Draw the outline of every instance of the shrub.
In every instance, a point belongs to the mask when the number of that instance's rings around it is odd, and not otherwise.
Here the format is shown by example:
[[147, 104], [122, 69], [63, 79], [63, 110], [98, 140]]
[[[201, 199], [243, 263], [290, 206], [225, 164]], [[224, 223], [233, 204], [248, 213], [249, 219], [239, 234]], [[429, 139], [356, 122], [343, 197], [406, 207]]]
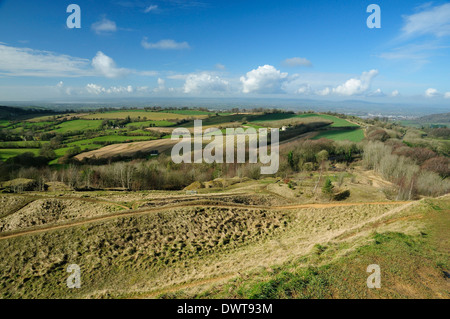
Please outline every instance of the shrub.
[[333, 186], [330, 178], [328, 178], [325, 180], [324, 187], [323, 185], [322, 190], [323, 194], [324, 194], [332, 199], [333, 193], [334, 186]]
[[333, 199], [337, 201], [341, 201], [347, 199], [350, 195], [350, 190], [346, 190], [344, 191], [339, 193], [333, 196]]

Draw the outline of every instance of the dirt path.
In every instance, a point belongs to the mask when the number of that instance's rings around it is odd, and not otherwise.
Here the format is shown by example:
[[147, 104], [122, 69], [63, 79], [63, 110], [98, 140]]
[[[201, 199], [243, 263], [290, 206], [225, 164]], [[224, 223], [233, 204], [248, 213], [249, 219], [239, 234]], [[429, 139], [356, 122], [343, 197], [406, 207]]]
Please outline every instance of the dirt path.
[[105, 215], [104, 216], [81, 220], [76, 222], [45, 227], [17, 232], [11, 234], [7, 234], [0, 235], [0, 240], [10, 239], [27, 235], [74, 227], [96, 222], [108, 220], [121, 217], [137, 216], [154, 212], [164, 211], [170, 209], [191, 207], [214, 208], [234, 208], [257, 209], [280, 210], [287, 210], [305, 208], [323, 208], [356, 206], [369, 205], [387, 205], [406, 204], [411, 202], [398, 201], [384, 202], [372, 202], [350, 203], [335, 203], [313, 204], [302, 204], [282, 206], [270, 206], [270, 207], [258, 205], [251, 206], [240, 204], [211, 204], [207, 202], [196, 201], [189, 203], [182, 203], [178, 204], [132, 211], [130, 210], [123, 212]]

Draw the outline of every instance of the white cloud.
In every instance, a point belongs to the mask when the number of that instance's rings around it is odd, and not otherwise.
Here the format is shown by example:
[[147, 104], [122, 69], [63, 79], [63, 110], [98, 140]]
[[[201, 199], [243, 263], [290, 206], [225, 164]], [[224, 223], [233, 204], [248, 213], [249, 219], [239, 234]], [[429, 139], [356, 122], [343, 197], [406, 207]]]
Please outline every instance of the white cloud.
[[92, 30], [93, 30], [98, 34], [105, 34], [118, 31], [117, 30], [117, 26], [115, 22], [110, 20], [106, 18], [102, 18], [102, 20], [96, 22], [91, 25]]
[[86, 90], [89, 94], [98, 95], [103, 93], [108, 94], [127, 94], [132, 93], [134, 92], [134, 88], [130, 85], [126, 86], [111, 86], [111, 87], [107, 89], [100, 85], [92, 83], [86, 85]]
[[229, 90], [229, 82], [220, 78], [219, 76], [206, 72], [201, 72], [203, 73], [189, 74], [186, 78], [185, 83], [183, 89], [185, 93], [202, 93], [221, 92], [225, 92]]
[[421, 44], [409, 44], [400, 46], [393, 49], [391, 51], [382, 53], [378, 55], [379, 57], [387, 60], [391, 60], [395, 62], [399, 61], [403, 61], [412, 62], [413, 70], [417, 70], [428, 63], [430, 63], [430, 58], [437, 55], [437, 51], [447, 48], [446, 46], [440, 45], [436, 43], [423, 43]]
[[101, 93], [105, 92], [105, 88], [102, 87], [102, 86], [95, 84], [91, 83], [86, 85], [86, 89], [88, 93], [98, 95]]
[[449, 99], [450, 99], [450, 92], [447, 92], [444, 94], [444, 98]]
[[357, 78], [352, 78], [346, 81], [344, 84], [340, 85], [333, 89], [333, 92], [340, 95], [350, 96], [365, 93], [370, 87], [373, 78], [378, 74], [378, 70], [371, 70], [367, 72], [363, 72], [361, 76]]
[[397, 90], [395, 90], [391, 92], [391, 96], [394, 97], [400, 96], [399, 95], [399, 91]]
[[306, 85], [303, 85], [296, 90], [296, 93], [299, 94], [309, 94], [311, 90], [311, 88], [309, 84], [304, 84]]
[[308, 59], [299, 57], [292, 57], [294, 58], [289, 58], [283, 61], [282, 64], [285, 66], [293, 67], [302, 66], [312, 66], [312, 64]]
[[61, 81], [55, 86], [58, 88], [62, 88], [64, 85], [63, 81]]
[[127, 75], [132, 71], [122, 68], [117, 68], [114, 60], [99, 50], [96, 55], [92, 61], [92, 65], [97, 72], [109, 78], [115, 78]]
[[368, 93], [368, 96], [373, 97], [384, 97], [385, 95], [380, 88], [376, 89], [375, 91]]
[[158, 5], [151, 5], [147, 7], [146, 8], [144, 11], [146, 13], [150, 13], [148, 12], [154, 11], [158, 9]]
[[19, 76], [50, 77], [76, 77], [89, 75], [92, 73], [88, 70], [89, 60], [55, 53], [47, 51], [43, 51], [26, 48], [21, 48], [13, 47], [0, 43], [0, 75]]
[[175, 80], [186, 80], [186, 79], [188, 76], [188, 74], [175, 74], [167, 76], [167, 78]]
[[125, 87], [121, 86], [118, 87], [114, 86], [113, 86], [106, 90], [106, 93], [112, 94], [111, 93], [117, 94], [124, 93], [133, 93], [134, 91], [133, 87], [130, 85], [129, 85]]
[[317, 90], [315, 93], [318, 95], [322, 96], [326, 96], [330, 94], [331, 92], [330, 88], [327, 87], [321, 90]]
[[428, 97], [434, 97], [440, 94], [438, 92], [436, 89], [432, 88], [428, 88], [425, 92], [425, 95]]
[[165, 90], [165, 80], [161, 78], [158, 78], [157, 81], [158, 87], [157, 87], [152, 91], [156, 92], [160, 92]]
[[408, 16], [404, 16], [404, 25], [402, 29], [403, 35], [401, 36], [408, 37], [418, 36], [427, 34], [436, 36], [437, 37], [450, 36], [450, 3], [446, 3], [435, 7], [425, 7], [422, 11]]
[[264, 65], [250, 71], [244, 76], [240, 77], [240, 80], [243, 86], [242, 93], [280, 93], [282, 84], [286, 81], [288, 74], [281, 72], [274, 67], [270, 65]]
[[174, 50], [189, 49], [190, 47], [188, 43], [186, 42], [177, 42], [173, 40], [169, 39], [167, 39], [161, 40], [155, 43], [148, 42], [148, 38], [144, 37], [140, 44], [146, 49], [153, 49], [170, 50]]

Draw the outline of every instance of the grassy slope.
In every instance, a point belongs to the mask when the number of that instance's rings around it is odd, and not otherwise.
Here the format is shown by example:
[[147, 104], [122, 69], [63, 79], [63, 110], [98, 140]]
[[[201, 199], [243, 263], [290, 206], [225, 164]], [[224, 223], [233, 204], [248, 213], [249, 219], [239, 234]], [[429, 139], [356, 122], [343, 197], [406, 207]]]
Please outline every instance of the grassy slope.
[[[236, 279], [195, 296], [202, 298], [365, 298], [450, 298], [450, 285], [448, 277], [450, 266], [450, 245], [448, 231], [450, 227], [450, 199], [430, 199], [410, 211], [408, 215], [392, 221], [421, 219], [426, 225], [419, 233], [411, 234], [392, 231], [371, 234], [371, 242], [341, 257], [336, 258], [333, 262], [329, 262], [336, 254], [348, 248], [346, 244], [324, 246], [316, 245], [311, 255], [282, 265], [274, 266], [269, 270], [252, 273], [246, 278]], [[369, 264], [378, 264], [381, 269], [381, 289], [368, 289], [365, 283], [369, 274], [365, 271]], [[165, 297], [186, 297], [182, 291]]]
[[347, 140], [355, 142], [359, 142], [364, 139], [364, 131], [361, 129], [353, 129], [349, 130], [332, 130], [321, 132], [317, 135], [313, 139], [326, 138], [337, 141], [338, 140]]
[[28, 152], [35, 153], [33, 154], [38, 155], [39, 151], [39, 149], [22, 149], [19, 148], [15, 149], [0, 149], [0, 160], [2, 161], [6, 160], [11, 157], [12, 157]]
[[53, 131], [60, 133], [66, 133], [70, 131], [82, 131], [90, 129], [95, 130], [99, 128], [101, 124], [102, 120], [71, 120], [73, 121], [68, 121], [60, 124], [56, 127], [58, 128]]

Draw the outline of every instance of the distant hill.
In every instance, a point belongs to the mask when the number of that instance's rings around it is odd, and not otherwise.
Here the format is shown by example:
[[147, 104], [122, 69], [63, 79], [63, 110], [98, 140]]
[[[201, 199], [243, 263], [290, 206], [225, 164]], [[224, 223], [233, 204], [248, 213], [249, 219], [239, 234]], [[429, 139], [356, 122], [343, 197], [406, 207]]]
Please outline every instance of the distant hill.
[[30, 108], [19, 107], [1, 106], [0, 107], [0, 119], [3, 120], [20, 120], [41, 115], [47, 115], [58, 114], [51, 110], [38, 108], [34, 107]]
[[450, 111], [449, 113], [433, 114], [425, 116], [418, 118], [415, 120], [416, 122], [425, 124], [430, 123], [450, 123]]
[[400, 121], [401, 124], [406, 126], [410, 126], [418, 128], [425, 127], [430, 127], [434, 128], [441, 127], [449, 127], [450, 125], [450, 113], [442, 113], [438, 114], [432, 114], [409, 120], [404, 120]]

